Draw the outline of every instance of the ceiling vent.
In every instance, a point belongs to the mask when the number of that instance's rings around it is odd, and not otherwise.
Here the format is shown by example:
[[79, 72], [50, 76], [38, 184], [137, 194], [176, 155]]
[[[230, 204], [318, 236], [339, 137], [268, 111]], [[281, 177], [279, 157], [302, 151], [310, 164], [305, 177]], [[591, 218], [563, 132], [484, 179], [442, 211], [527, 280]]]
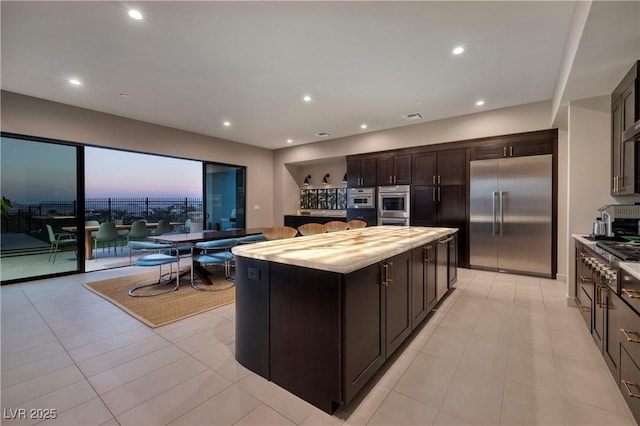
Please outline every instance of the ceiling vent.
[[331, 136], [331, 134], [326, 132], [321, 132], [314, 134], [319, 137], [327, 137]]
[[404, 119], [409, 121], [421, 119], [423, 118], [423, 116], [422, 114], [418, 112], [413, 112], [415, 113], [410, 113], [402, 116]]

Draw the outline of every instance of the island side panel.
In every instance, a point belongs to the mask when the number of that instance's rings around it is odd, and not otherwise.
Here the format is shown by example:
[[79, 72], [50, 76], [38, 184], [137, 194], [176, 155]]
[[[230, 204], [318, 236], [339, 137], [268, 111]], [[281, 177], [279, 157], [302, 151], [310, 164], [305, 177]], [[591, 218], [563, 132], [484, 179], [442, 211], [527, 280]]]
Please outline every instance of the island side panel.
[[269, 363], [269, 262], [241, 257], [236, 257], [236, 360], [245, 367], [265, 378], [270, 380]]
[[272, 262], [270, 266], [270, 372], [272, 381], [328, 413], [333, 413], [343, 401], [342, 383], [341, 379], [342, 369], [342, 275], [334, 272], [330, 272]]

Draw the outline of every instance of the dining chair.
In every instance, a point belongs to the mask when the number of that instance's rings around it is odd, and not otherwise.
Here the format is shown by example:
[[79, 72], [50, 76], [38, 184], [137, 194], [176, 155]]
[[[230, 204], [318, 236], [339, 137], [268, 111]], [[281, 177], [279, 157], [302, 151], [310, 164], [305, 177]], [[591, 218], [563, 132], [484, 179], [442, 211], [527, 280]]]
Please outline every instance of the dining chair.
[[115, 223], [111, 222], [106, 222], [101, 224], [100, 224], [99, 228], [94, 239], [94, 258], [97, 262], [98, 259], [97, 252], [98, 243], [102, 243], [104, 248], [104, 244], [107, 243], [110, 252], [110, 243], [114, 241], [114, 248], [116, 256], [117, 254], [117, 244], [120, 237], [117, 231]]
[[127, 236], [127, 242], [136, 240], [137, 241], [146, 240], [148, 236], [149, 232], [147, 226], [146, 221], [142, 220], [135, 220], [131, 225], [131, 227]]
[[[100, 225], [99, 221], [95, 220], [88, 220], [90, 221], [85, 221], [85, 226], [94, 226], [98, 227]], [[90, 236], [92, 237], [90, 238], [95, 238], [97, 231], [91, 231]]]
[[68, 246], [77, 243], [75, 234], [66, 232], [56, 233], [53, 230], [52, 226], [48, 224], [45, 224], [48, 234], [49, 240], [51, 244], [49, 254], [49, 262], [51, 262], [51, 257], [53, 253], [53, 263], [55, 263], [57, 252], [60, 247]]
[[[179, 290], [180, 273], [179, 264], [180, 256], [177, 248], [171, 244], [146, 242], [147, 250], [157, 250], [161, 252], [145, 255], [135, 260], [135, 266], [146, 267], [159, 267], [159, 274], [157, 282], [148, 284], [139, 285], [130, 289], [127, 293], [133, 297], [149, 297], [164, 294]], [[138, 290], [152, 288], [170, 283], [175, 281], [173, 286], [156, 291], [141, 291]], [[162, 265], [170, 264], [169, 278], [165, 279], [162, 273]], [[176, 263], [176, 267], [175, 278], [173, 275], [173, 263]]]
[[367, 222], [357, 219], [355, 219], [348, 222], [347, 223], [348, 229], [356, 229], [363, 228], [367, 226]]
[[194, 289], [204, 291], [220, 291], [231, 287], [220, 288], [211, 286], [208, 288], [198, 286], [195, 282], [194, 275], [196, 266], [203, 268], [207, 265], [220, 265], [224, 267], [224, 272], [226, 280], [235, 283], [235, 279], [231, 277], [231, 269], [234, 258], [231, 249], [238, 244], [238, 239], [227, 239], [198, 242], [193, 246], [191, 254], [192, 261], [191, 270], [191, 285]]
[[297, 228], [299, 232], [302, 236], [320, 234], [327, 232], [325, 227], [323, 224], [315, 223], [307, 223], [302, 225]]
[[298, 230], [294, 228], [286, 226], [275, 226], [264, 230], [263, 233], [264, 237], [268, 240], [274, 240], [288, 238], [293, 238], [298, 234]]
[[338, 221], [331, 221], [327, 223], [326, 222], [325, 227], [327, 232], [331, 232], [340, 231], [348, 229], [347, 224], [346, 222]]
[[169, 233], [172, 231], [169, 221], [166, 219], [160, 219], [158, 222], [156, 227], [153, 233], [154, 236], [158, 236]]

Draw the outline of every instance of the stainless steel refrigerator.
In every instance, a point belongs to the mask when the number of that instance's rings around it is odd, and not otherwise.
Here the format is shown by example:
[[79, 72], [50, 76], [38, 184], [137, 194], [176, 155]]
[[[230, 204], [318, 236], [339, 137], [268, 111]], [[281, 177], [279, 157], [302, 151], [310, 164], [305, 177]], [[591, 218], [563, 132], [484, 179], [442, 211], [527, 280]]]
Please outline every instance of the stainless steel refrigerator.
[[531, 156], [470, 161], [470, 267], [499, 271], [524, 273], [552, 277], [552, 192], [552, 155], [537, 155]]

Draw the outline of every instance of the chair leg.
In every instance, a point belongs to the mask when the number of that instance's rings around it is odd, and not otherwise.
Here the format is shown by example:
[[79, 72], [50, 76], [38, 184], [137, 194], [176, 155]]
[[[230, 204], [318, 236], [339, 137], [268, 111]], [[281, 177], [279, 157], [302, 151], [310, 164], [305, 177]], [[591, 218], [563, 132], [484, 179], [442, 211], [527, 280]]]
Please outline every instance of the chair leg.
[[[163, 284], [162, 273], [162, 265], [159, 265], [159, 275], [158, 282], [150, 284], [146, 284], [135, 287], [129, 290], [128, 294], [133, 297], [148, 297], [155, 296], [179, 290], [180, 275], [179, 262], [178, 260], [175, 279], [175, 283], [174, 287], [166, 290], [155, 293], [149, 294], [139, 294], [135, 293], [138, 289], [153, 287], [158, 285]], [[172, 268], [172, 264], [170, 262], [170, 270], [169, 279], [167, 283], [171, 281], [171, 277], [173, 276]]]
[[55, 248], [54, 251], [53, 264], [55, 264], [55, 262], [57, 254], [59, 243], [59, 242], [60, 241], [56, 240]]

